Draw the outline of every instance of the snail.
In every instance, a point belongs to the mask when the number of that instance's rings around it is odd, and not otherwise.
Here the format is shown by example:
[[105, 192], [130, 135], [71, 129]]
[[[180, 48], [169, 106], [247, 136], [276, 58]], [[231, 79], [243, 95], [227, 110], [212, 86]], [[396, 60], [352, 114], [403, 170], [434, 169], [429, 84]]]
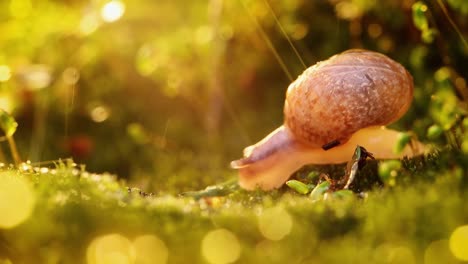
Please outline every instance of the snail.
[[357, 145], [364, 146], [377, 159], [392, 159], [423, 154], [424, 145], [414, 139], [411, 146], [406, 146], [401, 153], [394, 153], [393, 149], [398, 140], [399, 132], [383, 127], [399, 119], [409, 109], [413, 96], [413, 80], [411, 74], [400, 64], [380, 53], [361, 49], [352, 49], [333, 56], [306, 69], [287, 89], [284, 107], [284, 124], [257, 143], [244, 149], [244, 157], [231, 162], [231, 167], [239, 170], [239, 185], [243, 188], [249, 190], [257, 188], [268, 190], [281, 187], [294, 172], [307, 164], [337, 164], [349, 161]]

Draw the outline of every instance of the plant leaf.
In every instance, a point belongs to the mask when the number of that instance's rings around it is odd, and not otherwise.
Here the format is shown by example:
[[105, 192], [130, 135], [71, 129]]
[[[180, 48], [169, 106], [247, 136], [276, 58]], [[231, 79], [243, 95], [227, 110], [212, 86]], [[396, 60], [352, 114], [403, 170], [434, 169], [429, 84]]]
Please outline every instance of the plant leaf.
[[16, 131], [18, 124], [15, 120], [9, 113], [2, 109], [0, 109], [0, 126], [1, 128], [4, 132], [7, 137], [11, 137]]

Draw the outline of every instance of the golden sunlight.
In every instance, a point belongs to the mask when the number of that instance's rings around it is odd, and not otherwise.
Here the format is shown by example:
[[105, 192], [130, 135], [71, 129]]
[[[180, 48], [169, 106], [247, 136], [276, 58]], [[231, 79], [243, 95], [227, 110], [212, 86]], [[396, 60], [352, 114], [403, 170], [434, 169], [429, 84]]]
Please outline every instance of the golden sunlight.
[[118, 234], [111, 234], [107, 235], [101, 236], [92, 241], [87, 250], [87, 264], [104, 264], [111, 263], [128, 264], [133, 263], [134, 258], [134, 253], [131, 242], [127, 238], [122, 235]]
[[0, 65], [0, 82], [4, 82], [8, 81], [11, 77], [11, 69], [6, 65]]
[[29, 183], [23, 178], [10, 172], [0, 172], [0, 210], [2, 213], [2, 217], [0, 217], [0, 228], [13, 228], [20, 224], [29, 218], [34, 208], [35, 200], [34, 193]]
[[164, 242], [155, 235], [143, 235], [136, 238], [133, 242], [133, 246], [136, 254], [136, 258], [135, 263], [142, 264], [162, 264], [167, 263], [169, 252], [168, 254], [168, 249]]
[[114, 22], [120, 19], [123, 15], [125, 11], [125, 6], [123, 2], [116, 0], [114, 0], [107, 3], [102, 7], [101, 12], [101, 16], [104, 21], [109, 23]]
[[453, 255], [458, 259], [464, 261], [468, 261], [468, 225], [464, 225], [459, 227], [454, 230], [450, 237], [449, 244], [450, 249]]
[[139, 236], [132, 242], [126, 237], [120, 234], [115, 233], [97, 237], [90, 243], [87, 249], [87, 264], [112, 264], [116, 263], [123, 264], [131, 264], [135, 263], [142, 264], [163, 264], [167, 263], [169, 252], [164, 242], [155, 235], [143, 235]]
[[237, 237], [231, 232], [225, 229], [218, 229], [210, 232], [203, 237], [201, 248], [202, 254], [208, 262], [213, 264], [230, 263], [237, 261], [240, 256], [241, 250], [240, 244]]
[[270, 240], [277, 241], [282, 239], [291, 232], [293, 224], [292, 218], [288, 212], [283, 208], [281, 207], [270, 208], [265, 210], [258, 218], [258, 224], [260, 231], [264, 237]]

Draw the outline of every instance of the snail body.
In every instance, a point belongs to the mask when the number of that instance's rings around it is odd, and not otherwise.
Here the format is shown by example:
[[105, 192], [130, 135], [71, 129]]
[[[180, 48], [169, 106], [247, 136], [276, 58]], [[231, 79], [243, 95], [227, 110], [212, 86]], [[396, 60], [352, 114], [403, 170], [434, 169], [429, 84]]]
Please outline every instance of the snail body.
[[[295, 171], [306, 164], [327, 164], [348, 162], [357, 144], [364, 146], [379, 159], [399, 158], [421, 153], [408, 147], [398, 154], [393, 153], [393, 148], [397, 141], [398, 132], [381, 127], [397, 120], [409, 109], [413, 96], [413, 81], [411, 75], [403, 66], [382, 54], [366, 50], [354, 49], [346, 51], [314, 65], [305, 70], [287, 89], [284, 110], [284, 124], [256, 144], [244, 149], [244, 158], [232, 162], [231, 167], [239, 170], [239, 185], [246, 189], [260, 188], [266, 190], [280, 187], [290, 176]], [[420, 143], [415, 142], [414, 149], [423, 148]]]

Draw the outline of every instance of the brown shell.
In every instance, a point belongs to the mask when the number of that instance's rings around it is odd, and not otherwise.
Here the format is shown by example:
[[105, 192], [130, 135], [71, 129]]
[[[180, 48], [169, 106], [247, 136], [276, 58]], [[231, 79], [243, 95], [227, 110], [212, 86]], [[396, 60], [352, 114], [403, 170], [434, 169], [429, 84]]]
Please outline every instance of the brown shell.
[[400, 64], [382, 54], [365, 50], [354, 49], [338, 54], [307, 69], [288, 87], [284, 109], [285, 121], [285, 126], [289, 128], [298, 140], [312, 147], [320, 147], [332, 141], [337, 140], [345, 143], [353, 133], [362, 128], [379, 125], [386, 125], [399, 119], [409, 108], [413, 95], [413, 80], [409, 72]]

